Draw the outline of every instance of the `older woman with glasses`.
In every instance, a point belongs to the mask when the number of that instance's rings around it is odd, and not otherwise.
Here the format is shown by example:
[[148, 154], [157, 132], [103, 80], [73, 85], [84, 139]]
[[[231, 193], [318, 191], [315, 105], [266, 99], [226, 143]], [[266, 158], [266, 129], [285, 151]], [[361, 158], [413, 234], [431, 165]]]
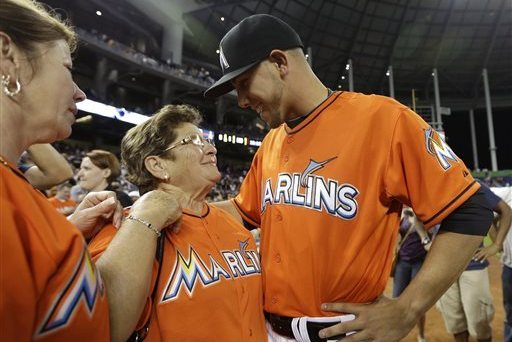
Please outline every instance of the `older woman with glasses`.
[[[262, 304], [261, 272], [257, 250], [252, 234], [222, 210], [208, 205], [204, 199], [221, 176], [217, 168], [216, 150], [212, 140], [205, 139], [197, 126], [201, 119], [200, 114], [192, 107], [185, 105], [176, 106], [170, 105], [164, 107], [148, 121], [129, 130], [121, 142], [122, 158], [127, 167], [129, 180], [138, 186], [141, 194], [156, 189], [167, 191], [176, 187], [184, 193], [182, 204], [183, 212], [179, 233], [167, 231], [160, 236], [160, 245], [153, 268], [153, 281], [145, 310], [135, 330], [134, 337], [168, 341], [267, 341]], [[110, 226], [104, 228], [90, 243], [89, 249], [94, 258], [99, 257], [116, 233], [116, 229]], [[150, 226], [154, 223], [141, 216], [140, 224]]]

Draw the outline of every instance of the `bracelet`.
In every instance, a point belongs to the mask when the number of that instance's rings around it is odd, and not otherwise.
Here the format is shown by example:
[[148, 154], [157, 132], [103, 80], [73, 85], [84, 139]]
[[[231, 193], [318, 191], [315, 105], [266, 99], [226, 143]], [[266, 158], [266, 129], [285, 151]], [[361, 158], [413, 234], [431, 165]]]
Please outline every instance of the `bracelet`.
[[159, 237], [161, 236], [161, 232], [152, 226], [152, 224], [142, 219], [132, 215], [130, 215], [125, 218], [128, 219], [136, 221], [142, 224], [151, 230]]

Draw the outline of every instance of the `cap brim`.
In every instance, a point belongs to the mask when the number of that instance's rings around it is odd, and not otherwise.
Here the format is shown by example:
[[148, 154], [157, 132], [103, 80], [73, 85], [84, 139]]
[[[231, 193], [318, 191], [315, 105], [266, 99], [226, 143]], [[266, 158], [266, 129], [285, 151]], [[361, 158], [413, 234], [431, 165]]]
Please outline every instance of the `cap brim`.
[[222, 96], [222, 95], [226, 94], [234, 89], [234, 87], [231, 81], [260, 62], [259, 60], [248, 65], [235, 70], [228, 73], [223, 76], [204, 92], [204, 97], [210, 97], [210, 98]]

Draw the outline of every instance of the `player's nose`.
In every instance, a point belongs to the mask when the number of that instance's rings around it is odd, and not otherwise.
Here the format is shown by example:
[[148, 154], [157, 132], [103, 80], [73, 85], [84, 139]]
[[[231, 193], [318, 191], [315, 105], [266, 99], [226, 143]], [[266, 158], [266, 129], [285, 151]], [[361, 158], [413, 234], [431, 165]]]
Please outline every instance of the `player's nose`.
[[243, 108], [243, 109], [251, 107], [249, 101], [243, 92], [238, 92], [238, 103], [239, 107]]

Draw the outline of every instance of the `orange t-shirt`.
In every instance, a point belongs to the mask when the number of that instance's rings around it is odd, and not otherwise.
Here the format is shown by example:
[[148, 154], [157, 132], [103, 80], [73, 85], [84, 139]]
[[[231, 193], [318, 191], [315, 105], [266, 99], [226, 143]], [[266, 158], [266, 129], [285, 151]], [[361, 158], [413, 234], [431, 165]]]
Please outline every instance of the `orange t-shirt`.
[[55, 196], [48, 199], [48, 201], [56, 208], [58, 212], [65, 214], [69, 212], [73, 213], [73, 211], [77, 205], [77, 204], [74, 200], [70, 199], [63, 201], [62, 201]]
[[[266, 341], [267, 337], [263, 314], [261, 271], [257, 249], [252, 235], [223, 210], [206, 205], [202, 216], [196, 216], [185, 210], [179, 233], [165, 231], [163, 260], [155, 297], [156, 306], [152, 304], [153, 298], [149, 299], [138, 326], [139, 330], [151, 315], [147, 341]], [[110, 225], [103, 228], [89, 244], [89, 250], [94, 259], [99, 258], [115, 235], [116, 229]], [[149, 293], [153, 294], [158, 266], [156, 261], [153, 267], [152, 287]]]
[[27, 341], [31, 340], [44, 341], [108, 341], [110, 337], [108, 307], [105, 288], [99, 273], [91, 259], [81, 234], [65, 217], [58, 213], [41, 193], [35, 190], [13, 166], [0, 161], [0, 311], [0, 337], [6, 341]]
[[293, 130], [285, 124], [269, 132], [255, 156], [251, 167], [234, 202], [243, 219], [262, 228], [260, 247], [264, 284], [264, 306], [266, 311], [286, 316], [325, 316], [319, 305], [326, 302], [372, 302], [384, 291], [389, 275], [397, 234], [402, 203], [412, 207], [417, 215], [429, 228], [437, 224], [478, 190], [479, 186], [474, 180], [464, 164], [427, 124], [410, 109], [387, 97], [347, 92], [335, 92]]

